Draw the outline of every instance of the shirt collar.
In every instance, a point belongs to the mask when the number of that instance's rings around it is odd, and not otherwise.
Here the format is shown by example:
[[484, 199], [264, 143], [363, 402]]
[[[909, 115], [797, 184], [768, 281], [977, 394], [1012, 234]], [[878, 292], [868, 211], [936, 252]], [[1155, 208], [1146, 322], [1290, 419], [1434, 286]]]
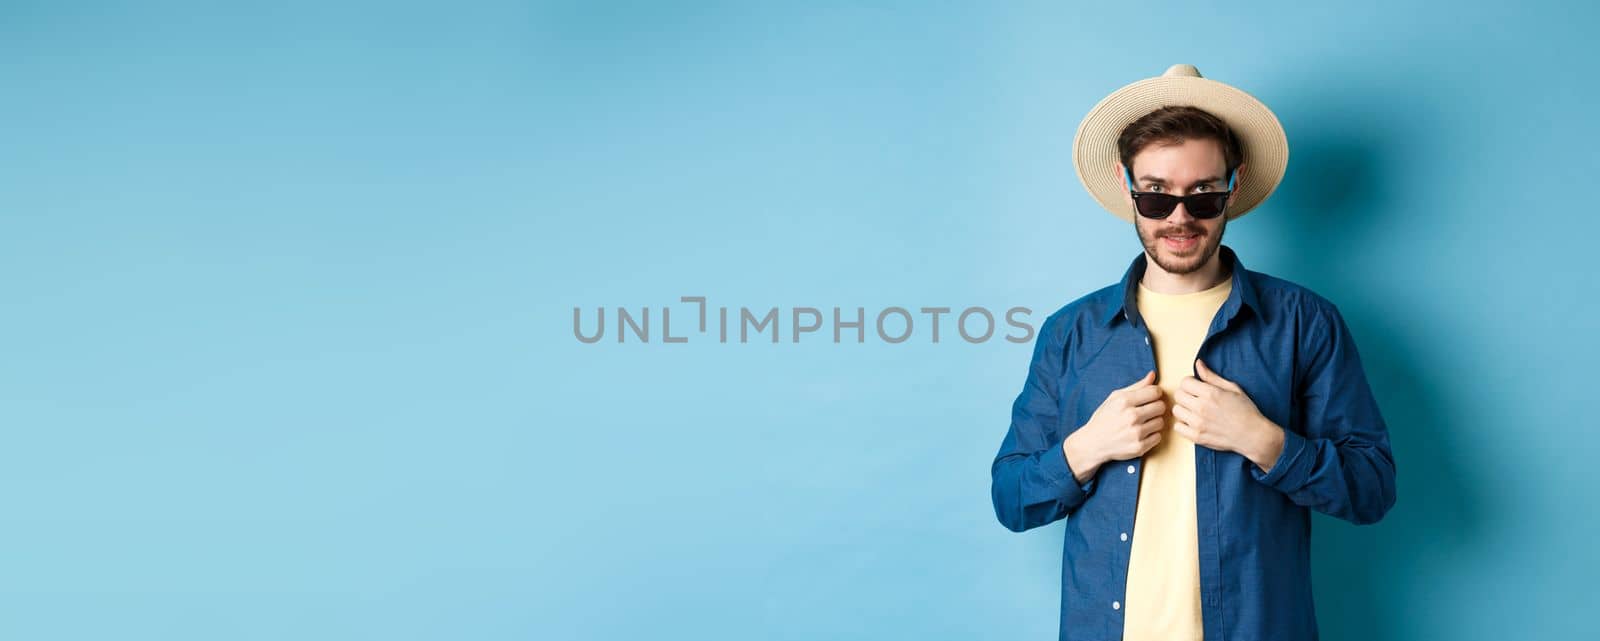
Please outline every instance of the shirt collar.
[[[1265, 320], [1266, 315], [1260, 304], [1242, 263], [1232, 249], [1225, 244], [1219, 246], [1218, 254], [1224, 270], [1231, 272], [1231, 290], [1220, 311], [1225, 323], [1230, 320], [1244, 305]], [[1137, 323], [1141, 322], [1136, 297], [1138, 284], [1147, 266], [1147, 256], [1142, 250], [1134, 259], [1119, 283], [1113, 287], [1101, 323], [1102, 327], [1111, 325], [1120, 314]]]

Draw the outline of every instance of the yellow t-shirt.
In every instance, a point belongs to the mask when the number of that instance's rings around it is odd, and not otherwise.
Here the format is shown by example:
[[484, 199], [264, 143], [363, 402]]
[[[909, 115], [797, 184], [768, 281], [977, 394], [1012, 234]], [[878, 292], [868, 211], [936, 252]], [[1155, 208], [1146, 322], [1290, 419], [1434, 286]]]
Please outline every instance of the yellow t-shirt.
[[1203, 637], [1199, 568], [1196, 497], [1195, 443], [1173, 431], [1173, 396], [1182, 378], [1195, 374], [1194, 360], [1216, 314], [1231, 291], [1231, 277], [1206, 290], [1185, 294], [1161, 294], [1139, 284], [1137, 306], [1149, 329], [1157, 363], [1157, 382], [1168, 405], [1162, 441], [1144, 455], [1130, 554], [1124, 611], [1124, 641], [1201, 641]]

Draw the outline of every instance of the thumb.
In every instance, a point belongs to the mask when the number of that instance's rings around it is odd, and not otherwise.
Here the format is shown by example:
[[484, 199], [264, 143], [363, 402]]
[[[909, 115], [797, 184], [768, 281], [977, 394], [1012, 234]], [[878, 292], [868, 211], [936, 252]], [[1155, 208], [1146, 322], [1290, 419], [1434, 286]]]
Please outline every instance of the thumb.
[[1154, 382], [1155, 371], [1151, 370], [1137, 381], [1123, 388], [1130, 391], [1137, 388]]
[[1196, 359], [1196, 370], [1202, 380], [1217, 386], [1236, 391], [1239, 391], [1239, 387], [1231, 381], [1222, 377], [1204, 364], [1203, 360]]

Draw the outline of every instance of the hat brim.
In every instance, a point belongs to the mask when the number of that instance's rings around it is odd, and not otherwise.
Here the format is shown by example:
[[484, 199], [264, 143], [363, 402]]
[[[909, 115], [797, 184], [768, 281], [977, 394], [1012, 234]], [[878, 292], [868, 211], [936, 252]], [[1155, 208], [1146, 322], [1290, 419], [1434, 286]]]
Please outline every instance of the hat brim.
[[1078, 176], [1093, 198], [1107, 211], [1128, 222], [1134, 222], [1134, 213], [1125, 199], [1126, 184], [1115, 168], [1120, 161], [1116, 140], [1127, 125], [1162, 106], [1189, 105], [1205, 110], [1226, 122], [1240, 142], [1246, 167], [1235, 187], [1236, 195], [1226, 214], [1230, 221], [1247, 213], [1265, 201], [1275, 190], [1285, 173], [1288, 157], [1287, 137], [1277, 117], [1262, 102], [1245, 92], [1229, 85], [1201, 77], [1162, 76], [1142, 80], [1120, 88], [1099, 102], [1080, 123], [1073, 142], [1073, 159]]

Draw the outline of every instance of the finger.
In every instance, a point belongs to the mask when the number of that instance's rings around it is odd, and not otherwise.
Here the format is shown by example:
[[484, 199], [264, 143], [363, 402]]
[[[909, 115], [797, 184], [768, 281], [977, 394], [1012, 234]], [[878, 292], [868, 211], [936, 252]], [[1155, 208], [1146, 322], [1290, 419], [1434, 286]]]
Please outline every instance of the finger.
[[1153, 385], [1130, 390], [1127, 390], [1123, 392], [1126, 401], [1132, 406], [1137, 406], [1145, 404], [1163, 397], [1163, 391], [1160, 387]]
[[1150, 402], [1140, 405], [1134, 408], [1138, 421], [1148, 420], [1153, 417], [1159, 417], [1165, 414], [1167, 410], [1167, 404], [1164, 399], [1159, 397]]
[[1154, 382], [1156, 373], [1155, 370], [1151, 370], [1138, 380], [1131, 384], [1120, 389], [1119, 391], [1125, 391], [1130, 392], [1150, 384]]
[[1196, 395], [1185, 390], [1179, 389], [1174, 392], [1172, 396], [1172, 403], [1175, 408], [1180, 406], [1192, 409], [1198, 409], [1201, 405], [1202, 397]]
[[1159, 433], [1163, 431], [1165, 426], [1165, 421], [1164, 417], [1156, 417], [1147, 420], [1137, 425], [1136, 428], [1137, 433], [1143, 438], [1153, 432]]
[[1173, 426], [1174, 432], [1193, 442], [1199, 443], [1196, 437], [1196, 432], [1192, 429], [1188, 423], [1181, 421], [1175, 421]]
[[1198, 415], [1189, 407], [1179, 405], [1173, 407], [1173, 414], [1176, 421], [1180, 421], [1186, 423], [1192, 423], [1197, 422]]
[[1162, 437], [1162, 433], [1160, 431], [1156, 431], [1140, 439], [1141, 455], [1158, 445]]
[[1240, 387], [1232, 381], [1221, 376], [1204, 364], [1202, 360], [1196, 359], [1196, 370], [1204, 381], [1223, 388], [1235, 391], [1242, 391]]
[[1178, 389], [1182, 392], [1195, 396], [1199, 396], [1218, 388], [1197, 378], [1192, 376], [1187, 376], [1179, 381]]

